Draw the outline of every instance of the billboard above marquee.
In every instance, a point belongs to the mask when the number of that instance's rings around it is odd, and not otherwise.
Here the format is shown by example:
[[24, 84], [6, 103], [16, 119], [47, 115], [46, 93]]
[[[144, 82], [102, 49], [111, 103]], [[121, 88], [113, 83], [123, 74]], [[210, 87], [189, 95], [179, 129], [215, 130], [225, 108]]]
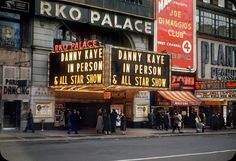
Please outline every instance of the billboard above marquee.
[[157, 52], [161, 52], [165, 51], [172, 56], [172, 69], [178, 71], [189, 71], [194, 72], [196, 69], [196, 61], [194, 49], [194, 9], [194, 4], [193, 0], [167, 0], [169, 1], [163, 0], [156, 0], [156, 40], [156, 44], [155, 44]]
[[55, 53], [50, 53], [49, 60], [49, 86], [69, 86], [88, 85], [103, 84], [104, 80], [103, 72], [104, 70], [104, 56], [103, 47], [96, 47], [98, 48], [79, 49], [77, 50], [63, 51]]
[[145, 87], [165, 89], [169, 88], [170, 82], [169, 78], [170, 78], [170, 55], [159, 54], [152, 52], [147, 52], [141, 51], [122, 48], [112, 48], [111, 63], [111, 84], [113, 85], [131, 87]]

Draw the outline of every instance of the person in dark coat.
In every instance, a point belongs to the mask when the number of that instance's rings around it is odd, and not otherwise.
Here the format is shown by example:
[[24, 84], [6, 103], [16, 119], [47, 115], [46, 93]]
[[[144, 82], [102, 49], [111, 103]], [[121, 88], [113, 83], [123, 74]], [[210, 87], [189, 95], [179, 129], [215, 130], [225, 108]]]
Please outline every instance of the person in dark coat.
[[126, 118], [124, 114], [122, 112], [120, 116], [121, 123], [120, 130], [121, 130], [123, 135], [127, 134], [126, 133]]
[[71, 128], [71, 121], [70, 117], [72, 113], [70, 109], [68, 109], [67, 118], [68, 118], [67, 123], [67, 130], [68, 130], [67, 132], [69, 135], [72, 129]]
[[68, 119], [69, 115], [68, 112], [69, 114], [69, 109], [66, 109], [64, 113], [64, 115], [65, 127], [68, 128], [68, 121], [69, 117]]
[[164, 127], [166, 131], [168, 131], [169, 125], [169, 123], [170, 117], [168, 112], [167, 111], [164, 115], [163, 121], [164, 123]]
[[107, 109], [104, 109], [103, 114], [103, 128], [104, 134], [110, 134], [111, 132], [111, 121], [110, 114], [105, 110]]
[[81, 127], [81, 122], [82, 118], [79, 110], [75, 111], [77, 112], [77, 130], [79, 131]]
[[34, 128], [34, 124], [32, 111], [30, 108], [27, 114], [27, 124], [25, 129], [24, 132], [27, 132], [28, 129], [31, 129], [33, 133], [35, 132]]
[[117, 113], [115, 109], [113, 109], [111, 115], [110, 114], [111, 120], [111, 132], [115, 132], [116, 130], [116, 122], [118, 114]]
[[219, 128], [221, 129], [223, 129], [221, 128], [226, 129], [224, 118], [222, 114], [220, 114], [218, 115], [219, 121]]
[[161, 130], [162, 128], [162, 117], [159, 111], [157, 111], [156, 116], [156, 120], [157, 130]]
[[71, 125], [71, 130], [69, 130], [69, 135], [71, 131], [72, 129], [76, 135], [77, 133], [78, 135], [77, 124], [78, 120], [77, 115], [77, 113], [75, 109], [73, 109], [73, 111], [70, 115], [69, 117]]
[[212, 115], [211, 122], [211, 128], [214, 130], [218, 130], [219, 128], [219, 118], [217, 113], [215, 113]]
[[149, 112], [148, 117], [150, 128], [153, 128], [151, 129], [155, 128], [156, 122], [156, 117], [154, 113], [154, 112], [153, 108], [150, 113]]
[[232, 113], [230, 111], [227, 116], [227, 123], [226, 123], [228, 127], [231, 127], [232, 121]]
[[236, 109], [234, 109], [232, 113], [232, 117], [233, 127], [235, 130], [236, 126]]

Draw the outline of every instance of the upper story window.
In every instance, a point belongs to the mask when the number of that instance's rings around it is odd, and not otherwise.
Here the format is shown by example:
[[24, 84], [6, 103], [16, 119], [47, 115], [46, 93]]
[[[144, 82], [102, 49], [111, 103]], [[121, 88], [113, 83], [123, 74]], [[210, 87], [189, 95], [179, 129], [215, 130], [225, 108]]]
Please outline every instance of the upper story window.
[[218, 6], [221, 7], [225, 7], [225, 0], [218, 0]]
[[216, 15], [216, 34], [223, 37], [229, 37], [229, 18], [225, 16], [220, 15]]
[[236, 39], [236, 18], [231, 18], [230, 21], [231, 22], [230, 25], [230, 38], [235, 39]]
[[[235, 17], [221, 13], [218, 13], [214, 11], [207, 10], [200, 8], [198, 10], [197, 8], [196, 18], [196, 22], [200, 21], [198, 22], [200, 23], [195, 26], [198, 28], [196, 28], [199, 32], [215, 36], [218, 36], [223, 38], [227, 38], [236, 39], [236, 17]], [[198, 17], [199, 15], [199, 19]]]
[[214, 34], [215, 32], [215, 15], [212, 13], [205, 11], [201, 11], [200, 14], [200, 31], [208, 34]]
[[20, 15], [11, 13], [0, 12], [0, 47], [16, 48], [20, 48], [21, 41], [20, 36]]

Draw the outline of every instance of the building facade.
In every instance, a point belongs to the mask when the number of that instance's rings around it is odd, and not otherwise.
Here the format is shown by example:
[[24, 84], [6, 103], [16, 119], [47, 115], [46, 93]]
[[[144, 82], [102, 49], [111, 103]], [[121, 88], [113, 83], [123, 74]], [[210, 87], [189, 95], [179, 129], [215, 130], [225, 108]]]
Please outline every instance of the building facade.
[[202, 1], [198, 1], [197, 6], [196, 18], [197, 30], [197, 42], [198, 64], [198, 68], [196, 88], [195, 95], [202, 100], [201, 112], [202, 110], [207, 114], [209, 122], [211, 116], [217, 113], [224, 117], [225, 123], [228, 114], [235, 110], [236, 93], [235, 89], [236, 73], [236, 47], [235, 49], [236, 39], [235, 35], [236, 29], [236, 12], [234, 4], [230, 1], [220, 0], [204, 0]]
[[[96, 114], [98, 109], [102, 108], [110, 110], [114, 108], [118, 111], [126, 114], [131, 126], [135, 126], [134, 124], [139, 124], [143, 121], [147, 120], [147, 117], [143, 110], [147, 111], [150, 103], [148, 91], [139, 93], [141, 88], [134, 90], [126, 90], [124, 87], [117, 90], [108, 91], [104, 90], [99, 90], [98, 86], [89, 88], [90, 85], [83, 85], [80, 90], [71, 91], [65, 88], [56, 89], [52, 88], [48, 88], [48, 66], [49, 60], [48, 56], [50, 52], [61, 52], [67, 50], [68, 44], [71, 48], [73, 43], [80, 42], [77, 47], [81, 49], [89, 46], [89, 42], [96, 41], [96, 46], [102, 46], [109, 45], [123, 47], [131, 49], [147, 50], [152, 51], [153, 47], [154, 23], [154, 2], [150, 0], [146, 1], [110, 1], [106, 0], [100, 1], [78, 1], [36, 1], [35, 8], [35, 15], [32, 24], [33, 28], [32, 53], [32, 86], [31, 101], [30, 105], [35, 115], [35, 123], [45, 122], [45, 128], [51, 128], [59, 126], [59, 118], [62, 110], [67, 109], [75, 109], [79, 110], [82, 116], [82, 126], [95, 127], [96, 121]], [[145, 100], [141, 107], [137, 105], [141, 99]], [[36, 111], [38, 106], [41, 111]]]
[[1, 88], [0, 101], [0, 120], [1, 128], [19, 128], [25, 125], [25, 121], [26, 113], [30, 103], [30, 98], [31, 70], [31, 38], [30, 19], [29, 15], [30, 11], [30, 5], [29, 1], [16, 1], [6, 2], [4, 1], [0, 3], [0, 72], [0, 82]]

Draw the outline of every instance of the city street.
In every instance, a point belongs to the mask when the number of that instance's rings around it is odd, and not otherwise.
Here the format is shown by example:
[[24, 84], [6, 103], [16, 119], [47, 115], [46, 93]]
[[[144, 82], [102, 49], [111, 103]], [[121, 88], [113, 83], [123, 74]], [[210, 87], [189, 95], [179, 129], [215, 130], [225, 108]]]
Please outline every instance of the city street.
[[172, 161], [176, 160], [181, 161], [197, 161], [202, 160], [227, 161], [231, 159], [236, 152], [236, 134], [230, 134], [228, 135], [208, 135], [182, 136], [160, 137], [133, 138], [113, 139], [103, 139], [81, 140], [73, 142], [55, 143], [33, 143], [29, 142], [15, 143], [1, 143], [0, 148], [3, 156], [10, 161], [123, 161], [146, 160], [157, 160]]

